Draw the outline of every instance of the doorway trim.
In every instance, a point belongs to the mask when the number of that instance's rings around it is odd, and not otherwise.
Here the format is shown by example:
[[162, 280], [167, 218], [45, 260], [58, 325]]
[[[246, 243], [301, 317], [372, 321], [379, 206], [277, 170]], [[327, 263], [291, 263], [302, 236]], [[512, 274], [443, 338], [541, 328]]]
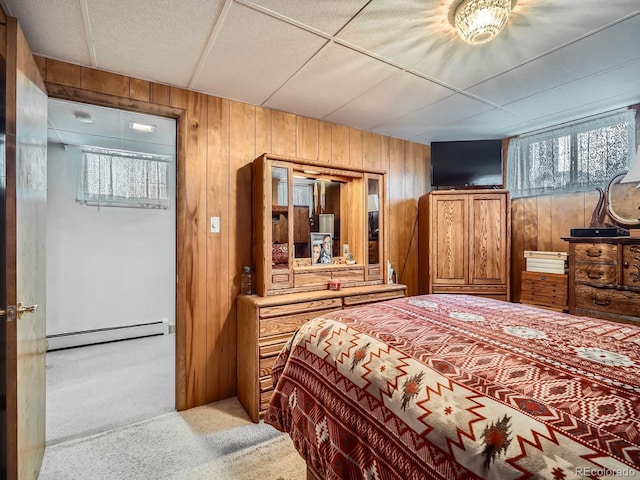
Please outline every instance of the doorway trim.
[[115, 96], [52, 83], [44, 81], [49, 98], [66, 100], [172, 118], [176, 119], [177, 138], [176, 147], [176, 260], [175, 317], [176, 321], [175, 340], [175, 400], [176, 410], [181, 411], [191, 407], [187, 402], [187, 389], [186, 358], [188, 357], [186, 337], [187, 326], [186, 321], [187, 317], [185, 295], [187, 288], [187, 276], [180, 274], [180, 260], [183, 256], [185, 241], [186, 170], [185, 165], [187, 139], [186, 135], [187, 123], [187, 113], [185, 109]]

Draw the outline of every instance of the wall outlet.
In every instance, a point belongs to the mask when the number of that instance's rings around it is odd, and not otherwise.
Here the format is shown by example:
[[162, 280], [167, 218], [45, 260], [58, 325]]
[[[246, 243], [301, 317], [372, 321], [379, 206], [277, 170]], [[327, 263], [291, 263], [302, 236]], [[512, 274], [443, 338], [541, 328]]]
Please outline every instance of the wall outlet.
[[348, 244], [344, 244], [343, 247], [343, 256], [346, 256], [349, 252], [349, 246]]
[[220, 233], [220, 217], [211, 217], [210, 220], [210, 229], [211, 233]]

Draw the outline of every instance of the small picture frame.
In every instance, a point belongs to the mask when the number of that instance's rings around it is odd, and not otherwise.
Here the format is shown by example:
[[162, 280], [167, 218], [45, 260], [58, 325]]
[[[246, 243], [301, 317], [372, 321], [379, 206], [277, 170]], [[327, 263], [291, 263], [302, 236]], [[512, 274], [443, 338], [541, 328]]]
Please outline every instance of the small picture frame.
[[312, 265], [324, 265], [333, 263], [332, 252], [332, 244], [333, 246], [332, 235], [329, 233], [314, 233], [310, 233], [310, 243], [312, 255], [311, 256], [311, 261]]

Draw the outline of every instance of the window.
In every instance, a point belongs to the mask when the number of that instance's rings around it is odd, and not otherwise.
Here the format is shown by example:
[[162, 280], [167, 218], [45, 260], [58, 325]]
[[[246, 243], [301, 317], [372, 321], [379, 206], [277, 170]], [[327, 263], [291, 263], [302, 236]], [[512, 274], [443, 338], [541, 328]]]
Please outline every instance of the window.
[[613, 175], [628, 168], [631, 163], [635, 149], [635, 110], [628, 109], [621, 112], [600, 116], [538, 133], [520, 136], [509, 141], [507, 171], [507, 185], [512, 198], [557, 193], [565, 193], [590, 190], [604, 186]]
[[166, 209], [170, 208], [169, 185], [169, 169], [171, 165], [171, 158], [164, 156], [140, 154], [94, 148], [84, 148], [83, 153], [81, 174], [78, 190], [78, 201], [86, 205], [131, 207], [144, 208], [159, 208]]

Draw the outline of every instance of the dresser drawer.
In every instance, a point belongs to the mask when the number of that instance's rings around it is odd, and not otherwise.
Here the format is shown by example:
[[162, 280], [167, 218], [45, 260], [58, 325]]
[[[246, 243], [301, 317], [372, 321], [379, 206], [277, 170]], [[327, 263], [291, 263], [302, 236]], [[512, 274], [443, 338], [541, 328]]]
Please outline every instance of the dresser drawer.
[[523, 271], [522, 277], [520, 303], [551, 307], [560, 310], [564, 310], [567, 306], [568, 279], [567, 275]]
[[290, 335], [306, 322], [320, 315], [340, 309], [341, 308], [331, 308], [329, 309], [318, 310], [306, 313], [300, 314], [281, 316], [264, 319], [259, 319], [259, 336], [264, 337], [286, 333]]
[[640, 246], [636, 245], [625, 245], [623, 249], [623, 284], [626, 286], [640, 288]]
[[613, 244], [597, 243], [585, 243], [575, 245], [575, 262], [588, 262], [611, 263], [615, 263], [617, 259], [617, 246]]
[[617, 281], [617, 265], [595, 263], [577, 262], [575, 266], [575, 282], [588, 283], [594, 285], [615, 285]]
[[575, 305], [576, 309], [587, 310], [619, 315], [636, 316], [640, 316], [640, 293], [636, 292], [594, 287], [587, 285], [577, 284], [575, 288], [576, 292]]
[[531, 288], [540, 293], [561, 293], [566, 294], [567, 290], [567, 275], [561, 274], [556, 274], [522, 271], [522, 288]]
[[293, 303], [260, 308], [259, 315], [261, 319], [266, 318], [271, 318], [291, 314], [303, 313], [334, 308], [335, 309], [341, 308], [342, 302], [340, 298], [330, 298], [326, 299], [322, 299], [307, 301]]
[[376, 293], [357, 295], [348, 296], [344, 298], [344, 303], [345, 307], [359, 305], [393, 299], [397, 298], [401, 298], [405, 296], [404, 290], [397, 290], [393, 291], [381, 292]]

